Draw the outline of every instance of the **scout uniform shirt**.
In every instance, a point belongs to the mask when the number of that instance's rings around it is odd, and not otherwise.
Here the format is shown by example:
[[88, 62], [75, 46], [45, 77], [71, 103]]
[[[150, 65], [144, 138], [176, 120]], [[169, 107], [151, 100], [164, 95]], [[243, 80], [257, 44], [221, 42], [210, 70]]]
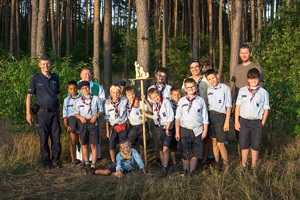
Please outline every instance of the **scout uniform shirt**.
[[185, 96], [183, 97], [179, 100], [175, 118], [180, 120], [180, 126], [193, 131], [196, 137], [202, 133], [203, 131], [203, 124], [209, 124], [208, 117], [207, 107], [205, 103], [204, 99], [199, 96], [195, 95], [191, 100], [189, 97]]
[[[141, 100], [139, 103], [139, 107], [137, 108], [133, 106], [133, 105], [129, 103], [129, 100], [126, 106], [127, 112], [127, 116], [129, 121], [131, 125], [135, 126], [137, 125], [141, 125], [143, 123], [142, 118], [142, 110], [141, 106], [142, 104]], [[144, 103], [145, 109], [145, 111], [147, 111], [147, 107]], [[145, 120], [146, 122], [146, 118], [145, 116]]]
[[168, 122], [171, 122], [169, 129], [171, 129], [173, 125], [172, 123], [174, 120], [174, 113], [169, 100], [165, 98], [161, 98], [161, 101], [158, 103], [153, 103], [153, 119], [155, 124], [159, 126], [163, 126], [165, 128]]
[[67, 96], [64, 100], [63, 109], [63, 118], [69, 118], [71, 116], [75, 116], [75, 102], [78, 98], [82, 97], [78, 94], [76, 98], [72, 98], [71, 96]]
[[[158, 86], [158, 85], [156, 82], [155, 84], [149, 87], [148, 90], [148, 91], [152, 88], [154, 88], [159, 92], [161, 97], [166, 98], [169, 100], [171, 99], [171, 94], [170, 89], [171, 91], [172, 86], [169, 85], [164, 83], [163, 86]], [[147, 98], [148, 102], [152, 105], [154, 102], [150, 99], [149, 95]]]
[[110, 125], [113, 126], [119, 124], [125, 123], [127, 120], [127, 109], [126, 107], [128, 99], [121, 99], [121, 98], [117, 101], [119, 102], [112, 102], [111, 98], [110, 100], [109, 98], [110, 103], [108, 104], [105, 103], [105, 119], [108, 120], [109, 120]]
[[261, 120], [263, 117], [264, 110], [269, 109], [270, 109], [269, 102], [269, 94], [266, 90], [261, 87], [258, 88], [258, 89], [251, 91], [251, 89], [247, 86], [240, 88], [238, 95], [236, 104], [241, 106], [240, 107], [240, 117], [245, 118], [243, 119], [248, 119], [252, 120], [257, 119]]
[[95, 115], [99, 112], [103, 112], [103, 108], [99, 98], [100, 97], [91, 95], [90, 96], [88, 99], [86, 98], [82, 95], [80, 98], [76, 99], [75, 104], [75, 114], [78, 114], [88, 119]]
[[220, 83], [217, 86], [217, 87], [210, 86], [207, 91], [208, 103], [209, 110], [213, 110], [217, 112], [226, 114], [226, 108], [230, 107], [231, 109], [232, 105], [232, 101], [230, 89], [227, 85]]

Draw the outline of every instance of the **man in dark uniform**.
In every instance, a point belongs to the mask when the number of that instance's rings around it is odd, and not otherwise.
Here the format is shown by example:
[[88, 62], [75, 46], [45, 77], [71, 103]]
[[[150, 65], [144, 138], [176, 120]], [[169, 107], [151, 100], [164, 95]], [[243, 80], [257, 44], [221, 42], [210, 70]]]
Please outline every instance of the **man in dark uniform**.
[[[39, 61], [39, 65], [41, 72], [33, 75], [31, 79], [27, 93], [26, 102], [26, 119], [29, 124], [32, 125], [33, 121], [30, 109], [33, 94], [36, 98], [36, 103], [38, 107], [36, 115], [37, 117], [37, 123], [38, 131], [40, 138], [40, 150], [42, 159], [42, 163], [45, 168], [49, 169], [52, 167], [58, 168], [61, 167], [60, 154], [61, 156], [61, 144], [60, 140], [61, 128], [59, 118], [59, 95], [60, 91], [59, 86], [59, 79], [58, 75], [54, 73], [50, 73], [50, 59], [46, 56], [42, 56]], [[51, 145], [52, 155], [50, 158], [50, 149], [48, 143], [49, 135], [51, 140]]]

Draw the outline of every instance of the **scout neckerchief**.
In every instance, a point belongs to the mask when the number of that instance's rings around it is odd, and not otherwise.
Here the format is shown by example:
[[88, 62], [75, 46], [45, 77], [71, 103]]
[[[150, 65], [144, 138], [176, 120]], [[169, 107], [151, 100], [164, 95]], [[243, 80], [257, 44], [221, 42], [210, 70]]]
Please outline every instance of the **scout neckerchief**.
[[195, 96], [191, 98], [187, 96], [186, 95], [186, 99], [187, 99], [189, 103], [188, 108], [188, 114], [191, 108], [192, 104], [192, 103], [195, 99], [197, 96], [196, 94]]
[[132, 153], [131, 148], [128, 154], [125, 154], [122, 150], [121, 153], [122, 158], [126, 160], [130, 158]]
[[251, 103], [255, 95], [259, 89], [260, 87], [258, 83], [257, 88], [253, 89], [251, 89], [249, 82], [247, 85], [248, 90], [252, 95], [250, 99], [250, 101]]
[[158, 84], [159, 83], [155, 83], [155, 87], [156, 89], [159, 93], [161, 98], [163, 97], [163, 93], [165, 88], [165, 83], [163, 83], [161, 89], [158, 88], [160, 88]]
[[130, 113], [134, 105], [136, 99], [133, 99], [135, 100], [131, 103], [128, 101], [126, 105], [127, 110], [130, 115]]
[[154, 111], [157, 113], [157, 118], [156, 119], [159, 125], [160, 123], [160, 114], [159, 114], [163, 100], [163, 98], [161, 98], [159, 103], [155, 103], [156, 107]]
[[117, 102], [113, 102], [111, 98], [110, 100], [110, 103], [113, 105], [115, 113], [115, 119], [119, 117], [118, 108], [118, 107], [120, 103], [120, 99], [119, 98]]
[[172, 99], [170, 100], [172, 108], [175, 114], [175, 112], [178, 106], [177, 102]]
[[[81, 98], [81, 99], [83, 103], [84, 104], [88, 106], [89, 106], [88, 114], [89, 112], [91, 115], [91, 107], [93, 96], [91, 93], [89, 98], [85, 98], [83, 94]], [[89, 103], [84, 102], [87, 100], [85, 99], [89, 99], [90, 100]]]

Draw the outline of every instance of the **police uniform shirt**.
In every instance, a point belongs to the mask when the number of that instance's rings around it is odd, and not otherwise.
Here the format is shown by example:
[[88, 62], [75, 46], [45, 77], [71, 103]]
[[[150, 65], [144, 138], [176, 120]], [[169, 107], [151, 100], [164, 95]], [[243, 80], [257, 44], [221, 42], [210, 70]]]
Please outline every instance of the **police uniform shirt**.
[[31, 79], [27, 93], [30, 94], [34, 94], [36, 97], [36, 102], [40, 107], [41, 108], [47, 108], [52, 109], [57, 108], [58, 104], [58, 98], [57, 96], [60, 92], [59, 78], [57, 74], [53, 73], [50, 73], [50, 78], [46, 77], [45, 75], [40, 72], [40, 73], [35, 74]]
[[[127, 106], [127, 108], [126, 106], [128, 119], [130, 123], [130, 124], [135, 126], [137, 125], [141, 125], [143, 123], [142, 118], [142, 103], [140, 100], [139, 105], [139, 107], [137, 108], [132, 106], [128, 101]], [[144, 104], [145, 110], [146, 112], [148, 109], [146, 104]], [[145, 120], [146, 122], [146, 118], [145, 116]]]
[[76, 99], [75, 104], [75, 114], [78, 114], [88, 119], [95, 115], [99, 112], [103, 112], [103, 108], [99, 98], [98, 96], [93, 96], [91, 95], [88, 99], [86, 98], [82, 95], [81, 97]]
[[252, 97], [252, 93], [248, 91], [248, 86], [247, 86], [240, 88], [238, 95], [236, 104], [240, 105], [240, 117], [247, 119], [253, 120], [256, 119], [260, 119], [260, 121], [263, 117], [264, 110], [269, 109], [270, 109], [269, 102], [269, 93], [263, 88], [261, 86], [255, 94], [253, 98]]
[[227, 85], [220, 83], [217, 86], [217, 87], [210, 86], [207, 91], [208, 102], [209, 110], [214, 110], [214, 111], [226, 114], [226, 108], [230, 107], [231, 109], [232, 105], [232, 101], [230, 89]]
[[155, 124], [161, 126], [165, 127], [169, 121], [171, 124], [169, 128], [170, 130], [173, 126], [174, 116], [173, 108], [172, 110], [171, 104], [169, 100], [165, 98], [164, 97], [162, 101], [159, 109], [159, 105], [160, 103], [154, 103], [153, 106], [153, 119]]
[[63, 118], [69, 118], [71, 116], [75, 116], [75, 103], [76, 99], [77, 99], [81, 97], [78, 93], [78, 96], [75, 98], [71, 98], [73, 97], [68, 96], [64, 99], [63, 108]]
[[179, 100], [175, 118], [180, 120], [180, 126], [194, 131], [195, 136], [196, 136], [200, 135], [203, 131], [203, 124], [209, 124], [208, 117], [207, 107], [205, 103], [204, 99], [199, 96], [196, 96], [192, 103], [190, 107], [190, 102], [188, 101], [186, 95]]
[[112, 103], [106, 104], [105, 102], [105, 118], [107, 121], [108, 119], [111, 126], [118, 124], [121, 124], [127, 121], [127, 109], [126, 107], [127, 103], [127, 99], [120, 99], [120, 102], [116, 108], [116, 110]]
[[[167, 98], [169, 101], [171, 98], [171, 94], [170, 89], [171, 91], [172, 86], [167, 84], [164, 84], [164, 87], [158, 86], [156, 87], [156, 84], [153, 85], [148, 88], [148, 92], [151, 88], [155, 88], [160, 92], [158, 93], [161, 93], [163, 98]], [[151, 100], [149, 96], [148, 95], [147, 99], [150, 104], [153, 105], [154, 102]]]

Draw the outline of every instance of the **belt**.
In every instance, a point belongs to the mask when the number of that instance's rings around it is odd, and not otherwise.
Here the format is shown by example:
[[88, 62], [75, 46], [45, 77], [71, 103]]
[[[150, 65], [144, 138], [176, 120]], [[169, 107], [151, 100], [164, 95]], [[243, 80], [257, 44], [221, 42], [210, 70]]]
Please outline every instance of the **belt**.
[[212, 110], [208, 111], [212, 114], [223, 114], [225, 113], [221, 113], [214, 110]]
[[39, 108], [38, 112], [39, 111], [44, 112], [52, 112], [56, 110], [57, 109], [52, 108], [54, 109], [46, 108]]

